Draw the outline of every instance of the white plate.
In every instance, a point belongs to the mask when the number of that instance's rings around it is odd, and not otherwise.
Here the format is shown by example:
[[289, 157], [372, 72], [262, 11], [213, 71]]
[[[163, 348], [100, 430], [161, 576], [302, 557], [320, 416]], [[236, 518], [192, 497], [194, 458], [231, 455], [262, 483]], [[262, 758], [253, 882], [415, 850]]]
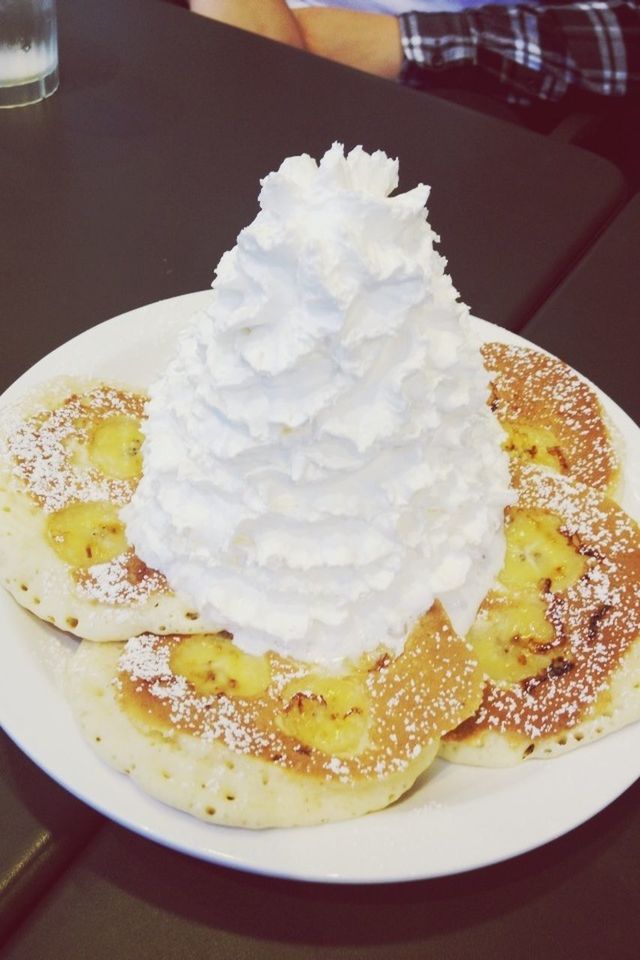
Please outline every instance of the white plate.
[[[131, 780], [103, 764], [82, 739], [60, 690], [60, 676], [76, 642], [34, 618], [0, 590], [0, 646], [3, 668], [0, 678], [0, 720], [8, 735], [44, 770], [75, 795], [115, 821], [155, 841], [206, 860], [263, 874], [318, 881], [373, 883], [428, 878], [460, 872], [507, 859], [558, 837], [591, 817], [621, 794], [640, 775], [640, 723], [556, 760], [531, 762], [508, 770], [477, 769], [438, 761], [407, 797], [389, 809], [352, 821], [309, 828], [249, 831], [206, 824], [143, 795]], [[89, 330], [47, 356], [24, 375], [1, 398], [4, 406], [38, 383], [59, 374], [81, 374], [143, 386], [160, 371], [172, 350], [177, 330], [211, 295], [206, 291], [143, 307]], [[610, 399], [602, 398], [627, 447], [627, 476], [640, 474], [640, 430]], [[640, 495], [628, 488], [622, 501], [629, 512], [640, 518]], [[483, 324], [485, 338], [523, 342], [503, 329]]]

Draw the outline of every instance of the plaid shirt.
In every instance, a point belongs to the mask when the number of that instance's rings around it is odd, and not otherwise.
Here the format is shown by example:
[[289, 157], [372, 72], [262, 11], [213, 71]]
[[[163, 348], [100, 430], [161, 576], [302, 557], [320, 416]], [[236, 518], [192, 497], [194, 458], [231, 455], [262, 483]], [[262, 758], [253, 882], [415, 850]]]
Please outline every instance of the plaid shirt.
[[640, 90], [640, 0], [586, 0], [582, 2], [567, 0], [543, 0], [539, 5], [529, 4], [505, 7], [491, 5], [455, 13], [407, 13], [399, 17], [405, 62], [401, 78], [408, 85], [425, 87], [437, 79], [442, 85], [446, 79], [441, 72], [473, 69], [473, 73], [511, 103], [528, 104], [537, 101], [559, 101], [567, 94], [576, 92], [616, 97]]

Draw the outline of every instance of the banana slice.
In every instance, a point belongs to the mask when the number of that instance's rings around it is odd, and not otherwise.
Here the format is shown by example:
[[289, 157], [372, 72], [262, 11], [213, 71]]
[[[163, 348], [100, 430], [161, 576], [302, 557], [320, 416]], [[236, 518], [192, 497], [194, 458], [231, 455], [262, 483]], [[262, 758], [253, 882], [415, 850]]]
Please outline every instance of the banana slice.
[[476, 714], [443, 738], [442, 755], [450, 760], [481, 765], [509, 765], [530, 757], [550, 757], [597, 738], [640, 718], [640, 532], [635, 522], [602, 493], [531, 466], [514, 471], [519, 494], [518, 504], [507, 512], [507, 549], [504, 567], [496, 585], [484, 601], [468, 637], [486, 676], [483, 702]]
[[[141, 448], [145, 397], [140, 393], [94, 381], [63, 379], [47, 384], [15, 407], [2, 411], [0, 438], [0, 581], [20, 604], [41, 618], [82, 637], [97, 640], [122, 640], [142, 631], [189, 633], [204, 627], [188, 599], [176, 597], [162, 574], [148, 567], [134, 554], [119, 509], [130, 500], [142, 472]], [[215, 629], [218, 624], [207, 624], [204, 628]]]
[[493, 391], [491, 406], [507, 434], [504, 447], [511, 456], [521, 463], [543, 467], [613, 495], [620, 481], [620, 465], [604, 412], [593, 389], [567, 365], [556, 358], [531, 348], [492, 342], [483, 345], [482, 352], [485, 366], [493, 376]]
[[143, 789], [167, 803], [214, 822], [250, 827], [289, 826], [351, 818], [387, 806], [407, 791], [435, 757], [442, 733], [473, 713], [482, 698], [482, 679], [467, 644], [455, 635], [441, 606], [437, 603], [413, 630], [402, 653], [395, 658], [383, 650], [334, 672], [274, 655], [252, 656], [237, 649], [228, 635], [162, 636], [143, 634], [123, 645], [83, 643], [71, 663], [67, 693], [87, 739], [107, 762], [130, 775]]
[[87, 502], [77, 501], [47, 516], [46, 521], [47, 540], [58, 557], [69, 566], [81, 569], [108, 562], [127, 550], [128, 546], [124, 529], [124, 524], [120, 519], [116, 507], [108, 502]]
[[130, 415], [114, 414], [94, 425], [91, 430], [88, 443], [88, 460], [107, 477], [120, 480], [139, 479], [142, 474], [142, 460], [141, 449], [143, 438], [139, 418]]
[[498, 576], [499, 583], [509, 591], [526, 590], [532, 585], [536, 585], [547, 593], [551, 590], [558, 591], [565, 589], [585, 572], [586, 560], [575, 548], [563, 531], [562, 517], [548, 511], [532, 508], [525, 509], [516, 507], [507, 511], [505, 526], [507, 545], [504, 565]]

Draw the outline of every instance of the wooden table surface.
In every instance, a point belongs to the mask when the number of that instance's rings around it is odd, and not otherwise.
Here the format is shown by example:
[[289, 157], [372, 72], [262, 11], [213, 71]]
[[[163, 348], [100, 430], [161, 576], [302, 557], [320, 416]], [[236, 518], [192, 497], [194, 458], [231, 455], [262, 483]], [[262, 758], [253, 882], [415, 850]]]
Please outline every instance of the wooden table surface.
[[[42, 355], [77, 333], [132, 307], [208, 286], [218, 258], [255, 213], [258, 179], [294, 152], [322, 153], [334, 139], [399, 155], [404, 189], [421, 180], [432, 185], [431, 214], [456, 284], [477, 315], [521, 331], [587, 373], [638, 419], [640, 402], [635, 365], [638, 345], [640, 205], [636, 200], [621, 211], [626, 192], [617, 172], [599, 158], [413, 91], [408, 91], [212, 23], [155, 0], [58, 0], [62, 87], [51, 100], [35, 107], [0, 113], [0, 264], [0, 390]], [[640, 936], [638, 783], [591, 821], [540, 850], [463, 876], [378, 887], [317, 885], [257, 877], [202, 863], [152, 844], [107, 821], [59, 788], [0, 733], [0, 957], [4, 960], [134, 957], [423, 958], [543, 957], [548, 958], [635, 957]]]

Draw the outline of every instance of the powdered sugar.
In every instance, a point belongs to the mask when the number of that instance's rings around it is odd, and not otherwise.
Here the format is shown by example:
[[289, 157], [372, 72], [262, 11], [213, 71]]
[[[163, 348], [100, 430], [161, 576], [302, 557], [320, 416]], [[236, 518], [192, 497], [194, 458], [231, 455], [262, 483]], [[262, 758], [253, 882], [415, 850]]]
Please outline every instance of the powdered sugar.
[[52, 409], [43, 404], [41, 411], [32, 413], [26, 419], [20, 406], [3, 411], [2, 434], [6, 460], [10, 463], [13, 474], [26, 488], [27, 492], [49, 513], [59, 510], [75, 501], [109, 501], [114, 504], [123, 505], [129, 501], [136, 484], [134, 480], [109, 479], [89, 464], [74, 462], [74, 452], [86, 444], [91, 423], [116, 414], [122, 414], [141, 419], [144, 407], [144, 397], [101, 384], [82, 394], [73, 393]]
[[169, 593], [170, 588], [164, 576], [157, 571], [150, 569], [136, 557], [132, 550], [128, 550], [106, 563], [94, 565], [86, 569], [76, 569], [74, 574], [79, 594], [102, 603], [128, 606], [143, 603], [154, 593]]
[[[346, 782], [363, 778], [383, 778], [404, 770], [458, 718], [466, 714], [469, 697], [477, 697], [478, 679], [465, 647], [435, 613], [431, 614], [399, 658], [382, 657], [353, 667], [348, 675], [356, 706], [330, 721], [322, 711], [326, 702], [313, 685], [319, 677], [314, 667], [269, 654], [269, 685], [261, 692], [246, 696], [234, 693], [235, 685], [228, 678], [214, 694], [200, 689], [201, 677], [227, 676], [225, 668], [216, 667], [216, 647], [211, 647], [211, 660], [202, 660], [200, 645], [195, 676], [184, 676], [173, 665], [173, 653], [185, 643], [199, 643], [183, 637], [142, 635], [128, 642], [120, 659], [117, 685], [124, 710], [133, 699], [143, 703], [150, 716], [160, 709], [160, 728], [169, 736], [176, 732], [186, 733], [203, 742], [220, 741], [238, 754], [246, 754], [299, 773]], [[312, 721], [309, 741], [290, 732], [286, 719], [290, 710], [301, 711], [306, 700], [321, 706], [322, 724], [347, 722], [351, 712], [366, 719], [367, 737], [358, 749], [343, 751], [314, 746]]]

